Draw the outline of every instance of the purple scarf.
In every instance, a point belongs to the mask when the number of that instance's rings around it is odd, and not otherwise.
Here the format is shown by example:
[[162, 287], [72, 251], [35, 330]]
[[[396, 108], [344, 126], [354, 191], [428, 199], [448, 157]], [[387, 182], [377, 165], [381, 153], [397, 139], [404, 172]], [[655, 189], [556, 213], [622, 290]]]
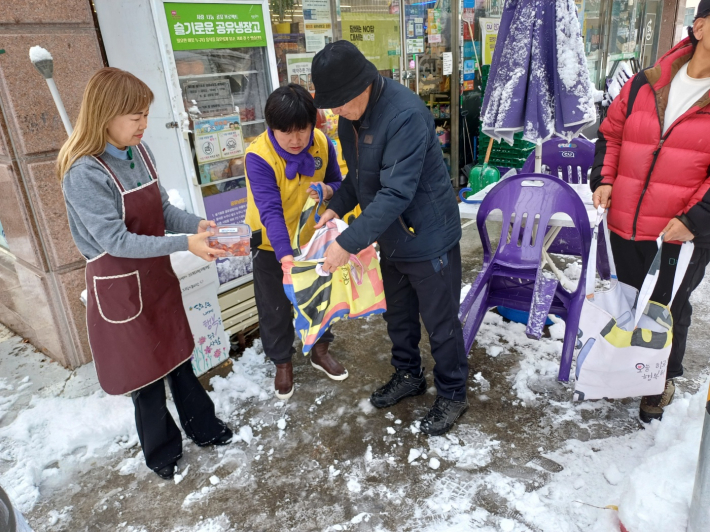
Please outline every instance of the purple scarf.
[[308, 151], [313, 144], [314, 140], [314, 131], [312, 131], [311, 137], [308, 146], [304, 148], [299, 154], [293, 154], [283, 149], [276, 140], [271, 129], [267, 128], [269, 138], [274, 148], [279, 156], [286, 161], [285, 175], [287, 179], [292, 180], [299, 174], [306, 176], [311, 177], [315, 174], [315, 161], [313, 157]]

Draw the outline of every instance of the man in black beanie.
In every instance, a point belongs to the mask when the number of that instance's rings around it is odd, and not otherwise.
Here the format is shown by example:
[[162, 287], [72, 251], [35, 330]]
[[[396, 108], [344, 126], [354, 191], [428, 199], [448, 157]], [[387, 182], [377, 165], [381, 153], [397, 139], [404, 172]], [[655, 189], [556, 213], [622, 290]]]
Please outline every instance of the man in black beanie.
[[433, 372], [438, 396], [421, 423], [422, 432], [433, 435], [446, 433], [467, 408], [466, 385], [468, 366], [458, 314], [461, 286], [460, 219], [456, 197], [444, 162], [432, 115], [418, 96], [402, 85], [379, 74], [375, 66], [349, 41], [338, 41], [328, 45], [314, 57], [311, 72], [316, 92], [315, 103], [318, 108], [329, 108], [340, 117], [338, 130], [348, 171], [347, 178], [333, 197], [317, 228], [332, 219], [341, 217], [359, 204], [362, 212], [328, 249], [323, 269], [330, 272], [347, 263], [350, 257], [377, 240], [380, 246], [381, 266], [387, 306], [384, 316], [392, 343], [392, 364], [396, 370], [389, 382], [374, 392], [369, 400], [378, 408], [390, 407], [406, 397], [424, 394], [427, 388], [419, 350], [421, 335], [420, 316], [428, 332], [435, 365]]

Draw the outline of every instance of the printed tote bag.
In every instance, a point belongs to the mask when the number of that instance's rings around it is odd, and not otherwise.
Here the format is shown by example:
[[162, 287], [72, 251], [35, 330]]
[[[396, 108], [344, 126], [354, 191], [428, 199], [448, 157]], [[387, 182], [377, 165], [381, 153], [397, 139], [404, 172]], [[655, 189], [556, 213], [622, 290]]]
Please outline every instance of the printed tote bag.
[[[582, 309], [576, 347], [579, 351], [577, 356], [575, 394], [575, 400], [610, 398], [621, 398], [660, 394], [664, 391], [666, 371], [672, 343], [673, 320], [669, 309], [689, 265], [694, 246], [692, 242], [687, 242], [682, 245], [676, 268], [671, 300], [667, 306], [650, 300], [658, 278], [661, 261], [662, 236], [657, 239], [658, 251], [640, 291], [617, 280], [616, 272], [604, 210], [600, 208], [593, 233], [586, 282], [586, 298]], [[597, 239], [600, 221], [605, 221], [606, 242], [611, 274], [611, 285], [608, 291], [595, 291]]]

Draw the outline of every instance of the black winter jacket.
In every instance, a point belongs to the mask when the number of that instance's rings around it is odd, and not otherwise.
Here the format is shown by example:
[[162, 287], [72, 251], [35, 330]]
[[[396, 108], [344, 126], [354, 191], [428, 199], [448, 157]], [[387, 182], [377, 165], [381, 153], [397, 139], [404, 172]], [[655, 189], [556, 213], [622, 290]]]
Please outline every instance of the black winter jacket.
[[408, 262], [431, 260], [441, 256], [456, 245], [461, 237], [460, 219], [456, 197], [444, 161], [431, 114], [419, 97], [406, 87], [390, 79], [379, 76], [373, 84], [369, 103], [357, 129], [352, 121], [340, 117], [338, 130], [348, 171], [347, 177], [331, 201], [329, 207], [342, 217], [359, 203], [363, 213], [336, 239], [344, 249], [352, 253], [357, 253], [375, 241], [379, 243], [382, 254], [390, 260]]

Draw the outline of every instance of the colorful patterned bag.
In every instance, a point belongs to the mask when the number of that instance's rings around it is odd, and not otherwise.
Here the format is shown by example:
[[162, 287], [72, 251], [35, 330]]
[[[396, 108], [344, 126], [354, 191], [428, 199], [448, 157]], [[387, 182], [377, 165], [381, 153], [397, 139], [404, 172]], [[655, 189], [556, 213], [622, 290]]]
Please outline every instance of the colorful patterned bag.
[[294, 306], [295, 328], [303, 344], [303, 354], [308, 353], [314, 344], [331, 325], [339, 320], [360, 318], [385, 312], [386, 308], [383, 282], [378, 258], [374, 245], [369, 246], [356, 255], [350, 255], [350, 262], [332, 274], [324, 272], [321, 267], [327, 249], [342, 231], [348, 228], [346, 223], [340, 220], [334, 220], [317, 230], [284, 277], [284, 288], [287, 296]]

